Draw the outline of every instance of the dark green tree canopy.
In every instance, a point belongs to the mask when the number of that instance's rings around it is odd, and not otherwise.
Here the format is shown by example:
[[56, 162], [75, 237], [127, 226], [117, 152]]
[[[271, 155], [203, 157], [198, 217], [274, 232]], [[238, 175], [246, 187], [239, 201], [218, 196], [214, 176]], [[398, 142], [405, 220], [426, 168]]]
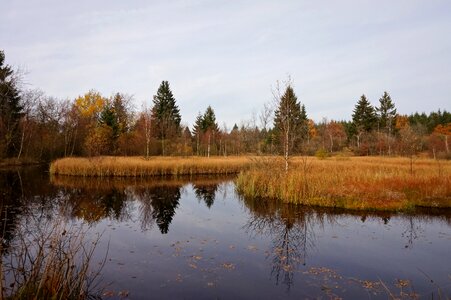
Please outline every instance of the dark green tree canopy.
[[360, 99], [356, 105], [352, 116], [353, 124], [357, 132], [366, 131], [368, 132], [374, 129], [376, 124], [377, 119], [374, 107], [370, 103], [367, 99], [365, 95], [362, 95]]
[[203, 115], [199, 113], [195, 121], [195, 123], [193, 129], [193, 133], [195, 136], [199, 134], [204, 133], [208, 131], [213, 132], [219, 132], [219, 127], [216, 121], [216, 117], [214, 111], [211, 107], [212, 106], [208, 106], [204, 114]]
[[377, 116], [379, 120], [379, 128], [382, 129], [386, 129], [390, 130], [393, 129], [395, 119], [396, 115], [397, 112], [394, 104], [389, 94], [385, 91], [383, 95], [379, 100], [380, 105], [379, 106], [376, 110], [377, 112]]
[[294, 142], [304, 138], [307, 132], [306, 128], [308, 120], [306, 111], [305, 106], [299, 103], [297, 97], [294, 92], [293, 88], [289, 85], [282, 96], [275, 112], [274, 125], [275, 133], [279, 135], [287, 130], [289, 131], [290, 139], [291, 143], [295, 143]]
[[120, 133], [119, 129], [118, 117], [116, 111], [111, 103], [108, 102], [104, 107], [100, 115], [99, 123], [106, 126], [110, 127], [112, 131], [112, 135], [113, 139], [117, 139], [118, 138]]
[[170, 88], [168, 81], [162, 81], [162, 82], [156, 94], [153, 99], [152, 117], [154, 126], [157, 128], [158, 137], [161, 139], [165, 139], [170, 133], [179, 133], [180, 131], [181, 115], [175, 99]]
[[18, 87], [16, 78], [14, 72], [10, 66], [5, 64], [5, 56], [3, 51], [0, 51], [0, 140], [0, 151], [2, 156], [5, 155], [8, 157], [15, 155], [19, 148], [20, 140], [20, 131], [19, 124], [23, 109], [20, 102], [21, 102], [20, 92]]

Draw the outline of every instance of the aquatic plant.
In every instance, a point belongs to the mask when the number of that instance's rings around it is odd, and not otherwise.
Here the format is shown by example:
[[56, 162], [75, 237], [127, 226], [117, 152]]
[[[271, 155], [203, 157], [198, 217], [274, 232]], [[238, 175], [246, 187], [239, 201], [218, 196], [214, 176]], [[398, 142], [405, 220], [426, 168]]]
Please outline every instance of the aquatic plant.
[[100, 286], [100, 273], [106, 260], [106, 255], [100, 263], [93, 266], [92, 262], [95, 250], [100, 238], [99, 234], [95, 235], [93, 239], [88, 238], [88, 230], [81, 225], [69, 224], [61, 218], [50, 219], [46, 216], [28, 216], [19, 225], [14, 234], [14, 238], [7, 249], [1, 249], [1, 263], [0, 298], [5, 299], [95, 299], [100, 298], [102, 290]]

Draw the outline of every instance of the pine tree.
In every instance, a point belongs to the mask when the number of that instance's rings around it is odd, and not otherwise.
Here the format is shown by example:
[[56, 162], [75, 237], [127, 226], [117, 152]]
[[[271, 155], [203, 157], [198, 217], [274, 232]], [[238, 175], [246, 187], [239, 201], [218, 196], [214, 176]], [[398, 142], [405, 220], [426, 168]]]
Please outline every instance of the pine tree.
[[291, 85], [287, 85], [286, 89], [283, 95], [277, 98], [278, 106], [275, 112], [274, 127], [277, 135], [283, 143], [283, 147], [285, 159], [285, 169], [288, 170], [288, 159], [289, 155], [292, 150], [302, 138], [302, 132], [303, 126], [307, 121], [307, 115], [305, 111], [305, 107], [301, 108], [300, 104], [297, 100], [297, 98]]
[[157, 92], [153, 99], [152, 118], [152, 123], [155, 129], [155, 133], [158, 139], [160, 139], [162, 144], [162, 154], [165, 155], [165, 140], [171, 137], [179, 135], [181, 130], [180, 126], [181, 118], [180, 112], [175, 99], [170, 89], [168, 81], [162, 81], [162, 82]]
[[360, 138], [363, 133], [372, 131], [374, 129], [377, 119], [374, 107], [370, 103], [367, 99], [365, 95], [362, 95], [360, 99], [356, 105], [352, 115], [353, 125], [353, 133], [357, 139], [357, 145], [360, 149]]
[[376, 110], [377, 112], [377, 116], [379, 120], [379, 128], [382, 130], [387, 130], [389, 133], [393, 129], [395, 117], [397, 112], [394, 104], [390, 96], [387, 92], [384, 92], [383, 96], [379, 99], [380, 105]]
[[394, 104], [389, 94], [385, 91], [383, 95], [379, 100], [380, 105], [376, 109], [379, 125], [379, 129], [386, 134], [386, 142], [388, 146], [388, 155], [391, 155], [391, 137], [395, 124], [396, 113], [396, 109]]
[[219, 128], [217, 122], [216, 124], [216, 119], [215, 114], [211, 106], [208, 106], [203, 116], [203, 132], [206, 134], [208, 143], [207, 146], [207, 157], [210, 157], [211, 147], [211, 141], [213, 138], [213, 142], [214, 141], [219, 131]]
[[199, 157], [200, 153], [200, 141], [202, 137], [203, 127], [203, 117], [201, 113], [199, 112], [197, 117], [196, 118], [195, 123], [193, 127], [193, 136], [195, 137], [196, 141], [196, 153]]
[[19, 148], [21, 133], [19, 125], [22, 114], [23, 108], [20, 103], [21, 99], [14, 72], [10, 66], [5, 64], [5, 56], [3, 51], [0, 51], [0, 140], [0, 155], [2, 156], [11, 157], [15, 155]]
[[374, 107], [370, 103], [367, 99], [365, 95], [362, 95], [360, 99], [356, 105], [352, 117], [353, 123], [357, 130], [363, 130], [368, 132], [374, 129], [376, 124], [376, 116]]

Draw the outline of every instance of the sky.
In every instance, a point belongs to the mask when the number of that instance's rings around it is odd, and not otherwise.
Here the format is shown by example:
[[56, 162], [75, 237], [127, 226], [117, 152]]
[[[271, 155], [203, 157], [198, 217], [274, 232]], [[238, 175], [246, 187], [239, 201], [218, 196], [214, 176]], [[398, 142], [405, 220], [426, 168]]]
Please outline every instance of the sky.
[[270, 1], [260, 0], [238, 1], [223, 0], [213, 1], [196, 0], [190, 1], [118, 1], [2, 0], [0, 12], [0, 49], [4, 50], [7, 63], [24, 70], [26, 86], [31, 89], [39, 88], [49, 95], [64, 99], [73, 99], [93, 88], [106, 96], [119, 92], [133, 95], [137, 111], [145, 103], [148, 107], [162, 80], [168, 80], [181, 112], [184, 124], [192, 125], [197, 115], [211, 105], [215, 112], [219, 124], [230, 126], [255, 119], [258, 126], [258, 116], [265, 103], [272, 102], [275, 83], [291, 78], [299, 101], [305, 105], [309, 118], [320, 122], [323, 118], [338, 120], [350, 120], [353, 108], [363, 93], [374, 106], [385, 90], [389, 92], [400, 114], [441, 110], [451, 110], [451, 1], [422, 0], [338, 1]]

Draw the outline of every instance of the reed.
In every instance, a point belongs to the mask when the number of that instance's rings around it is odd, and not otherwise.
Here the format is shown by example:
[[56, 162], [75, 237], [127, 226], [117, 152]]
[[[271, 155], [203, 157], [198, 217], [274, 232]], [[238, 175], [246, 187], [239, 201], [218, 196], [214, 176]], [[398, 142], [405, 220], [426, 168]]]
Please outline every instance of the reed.
[[29, 216], [16, 230], [14, 239], [9, 248], [2, 252], [2, 261], [0, 268], [2, 272], [0, 298], [5, 299], [99, 299], [103, 290], [100, 286], [100, 273], [106, 260], [106, 256], [99, 264], [92, 265], [93, 255], [100, 238], [99, 234], [93, 239], [88, 237], [87, 229], [82, 226], [68, 224], [65, 220], [59, 218], [50, 220], [43, 217]]
[[241, 172], [236, 180], [237, 189], [243, 196], [279, 199], [284, 202], [297, 204], [363, 210], [404, 210], [416, 207], [451, 207], [451, 163], [447, 161], [438, 162], [430, 159], [417, 159], [412, 168], [410, 160], [405, 158], [353, 157], [345, 160], [341, 159], [333, 159], [321, 160], [311, 157], [300, 157], [292, 159], [290, 171], [285, 172], [281, 163], [277, 161]]
[[175, 176], [184, 175], [207, 174], [236, 174], [243, 170], [248, 168], [252, 162], [248, 157], [213, 157], [209, 158], [193, 157], [188, 158], [174, 157], [155, 157], [148, 159], [141, 157], [113, 157], [103, 156], [105, 157], [85, 158], [65, 158], [57, 160], [51, 163], [50, 168], [50, 174], [55, 175], [88, 176], [107, 177], [111, 176], [126, 177], [137, 177], [170, 175]]

